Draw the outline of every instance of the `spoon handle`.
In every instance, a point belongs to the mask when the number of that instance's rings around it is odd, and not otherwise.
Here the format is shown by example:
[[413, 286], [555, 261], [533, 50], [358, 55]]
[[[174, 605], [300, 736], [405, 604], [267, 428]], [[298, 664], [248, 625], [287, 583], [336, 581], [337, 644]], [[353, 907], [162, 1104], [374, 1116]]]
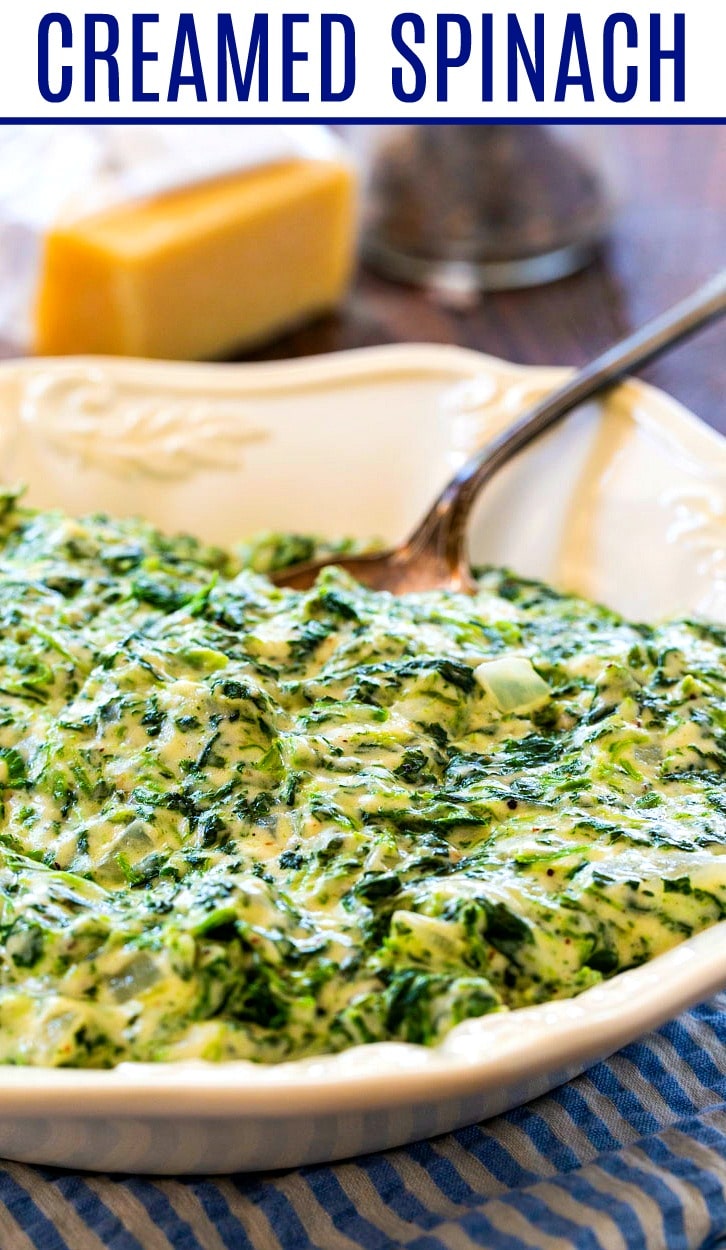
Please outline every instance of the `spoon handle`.
[[726, 313], [726, 268], [691, 295], [603, 353], [528, 411], [512, 426], [496, 437], [461, 467], [445, 488], [405, 545], [410, 556], [427, 549], [465, 581], [468, 577], [466, 532], [469, 516], [480, 490], [500, 468], [540, 435], [585, 401], [608, 387], [627, 373], [635, 371], [684, 339]]

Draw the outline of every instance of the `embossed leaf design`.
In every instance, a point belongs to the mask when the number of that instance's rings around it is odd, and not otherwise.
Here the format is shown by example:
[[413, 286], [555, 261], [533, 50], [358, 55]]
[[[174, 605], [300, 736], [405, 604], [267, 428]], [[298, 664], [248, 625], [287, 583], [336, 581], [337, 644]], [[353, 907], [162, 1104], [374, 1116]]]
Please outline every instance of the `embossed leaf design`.
[[100, 370], [62, 376], [41, 375], [30, 382], [22, 403], [22, 418], [56, 452], [79, 463], [120, 475], [135, 473], [162, 479], [183, 479], [202, 469], [233, 470], [241, 465], [244, 448], [269, 437], [269, 432], [252, 426], [247, 408], [233, 399], [192, 392], [153, 390], [129, 384], [121, 385]]

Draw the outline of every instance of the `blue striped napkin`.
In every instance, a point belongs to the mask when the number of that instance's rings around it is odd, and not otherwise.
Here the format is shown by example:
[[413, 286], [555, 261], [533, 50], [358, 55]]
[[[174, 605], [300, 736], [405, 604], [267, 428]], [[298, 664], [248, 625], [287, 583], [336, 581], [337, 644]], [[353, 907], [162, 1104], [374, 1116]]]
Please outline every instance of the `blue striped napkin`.
[[77, 1175], [7, 1163], [0, 1172], [0, 1250], [333, 1250], [471, 1250], [708, 1250], [726, 1250], [726, 993], [663, 1028], [549, 1096], [487, 1123], [426, 1143], [341, 1164], [257, 1177], [162, 1179]]

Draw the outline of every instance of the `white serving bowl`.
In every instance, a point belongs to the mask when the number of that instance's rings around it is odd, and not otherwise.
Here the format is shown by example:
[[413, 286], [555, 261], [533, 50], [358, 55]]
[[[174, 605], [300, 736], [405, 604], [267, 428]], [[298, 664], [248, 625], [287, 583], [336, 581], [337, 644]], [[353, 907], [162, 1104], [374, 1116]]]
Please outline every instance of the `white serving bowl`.
[[[402, 538], [466, 454], [564, 376], [564, 370], [526, 369], [458, 348], [403, 345], [285, 363], [220, 366], [95, 360], [29, 361], [0, 364], [0, 445], [6, 482], [26, 481], [34, 505], [141, 514], [166, 529], [191, 531], [227, 543], [263, 528]], [[434, 1050], [389, 1042], [280, 1066], [233, 1064], [122, 1065], [110, 1072], [0, 1068], [0, 1155], [34, 1163], [109, 1171], [208, 1173], [288, 1167], [387, 1148], [484, 1119], [545, 1092], [726, 984], [726, 924], [720, 924], [653, 961], [570, 1000], [465, 1022]], [[588, 405], [508, 467], [486, 491], [472, 526], [472, 554], [476, 562], [496, 562], [598, 599], [638, 619], [688, 611], [726, 620], [726, 443], [672, 400], [642, 383], [628, 382], [606, 403]]]

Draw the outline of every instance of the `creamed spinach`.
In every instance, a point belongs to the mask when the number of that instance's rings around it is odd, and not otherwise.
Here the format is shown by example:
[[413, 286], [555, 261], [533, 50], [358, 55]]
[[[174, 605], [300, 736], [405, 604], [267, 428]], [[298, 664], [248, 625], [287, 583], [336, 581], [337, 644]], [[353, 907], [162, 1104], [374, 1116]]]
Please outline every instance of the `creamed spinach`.
[[266, 537], [237, 553], [209, 548], [188, 537], [167, 538], [140, 521], [31, 512], [7, 493], [0, 511], [0, 1060], [13, 1063], [104, 1067], [126, 1060], [235, 1059], [274, 1062], [389, 1038], [428, 1045], [467, 1018], [573, 995], [604, 978], [641, 963], [722, 918], [726, 907], [726, 631], [698, 620], [637, 626], [600, 607], [495, 569], [484, 570], [476, 598], [440, 593], [396, 597], [367, 591], [333, 568], [306, 594], [274, 589], [263, 572], [312, 553], [311, 539]]

